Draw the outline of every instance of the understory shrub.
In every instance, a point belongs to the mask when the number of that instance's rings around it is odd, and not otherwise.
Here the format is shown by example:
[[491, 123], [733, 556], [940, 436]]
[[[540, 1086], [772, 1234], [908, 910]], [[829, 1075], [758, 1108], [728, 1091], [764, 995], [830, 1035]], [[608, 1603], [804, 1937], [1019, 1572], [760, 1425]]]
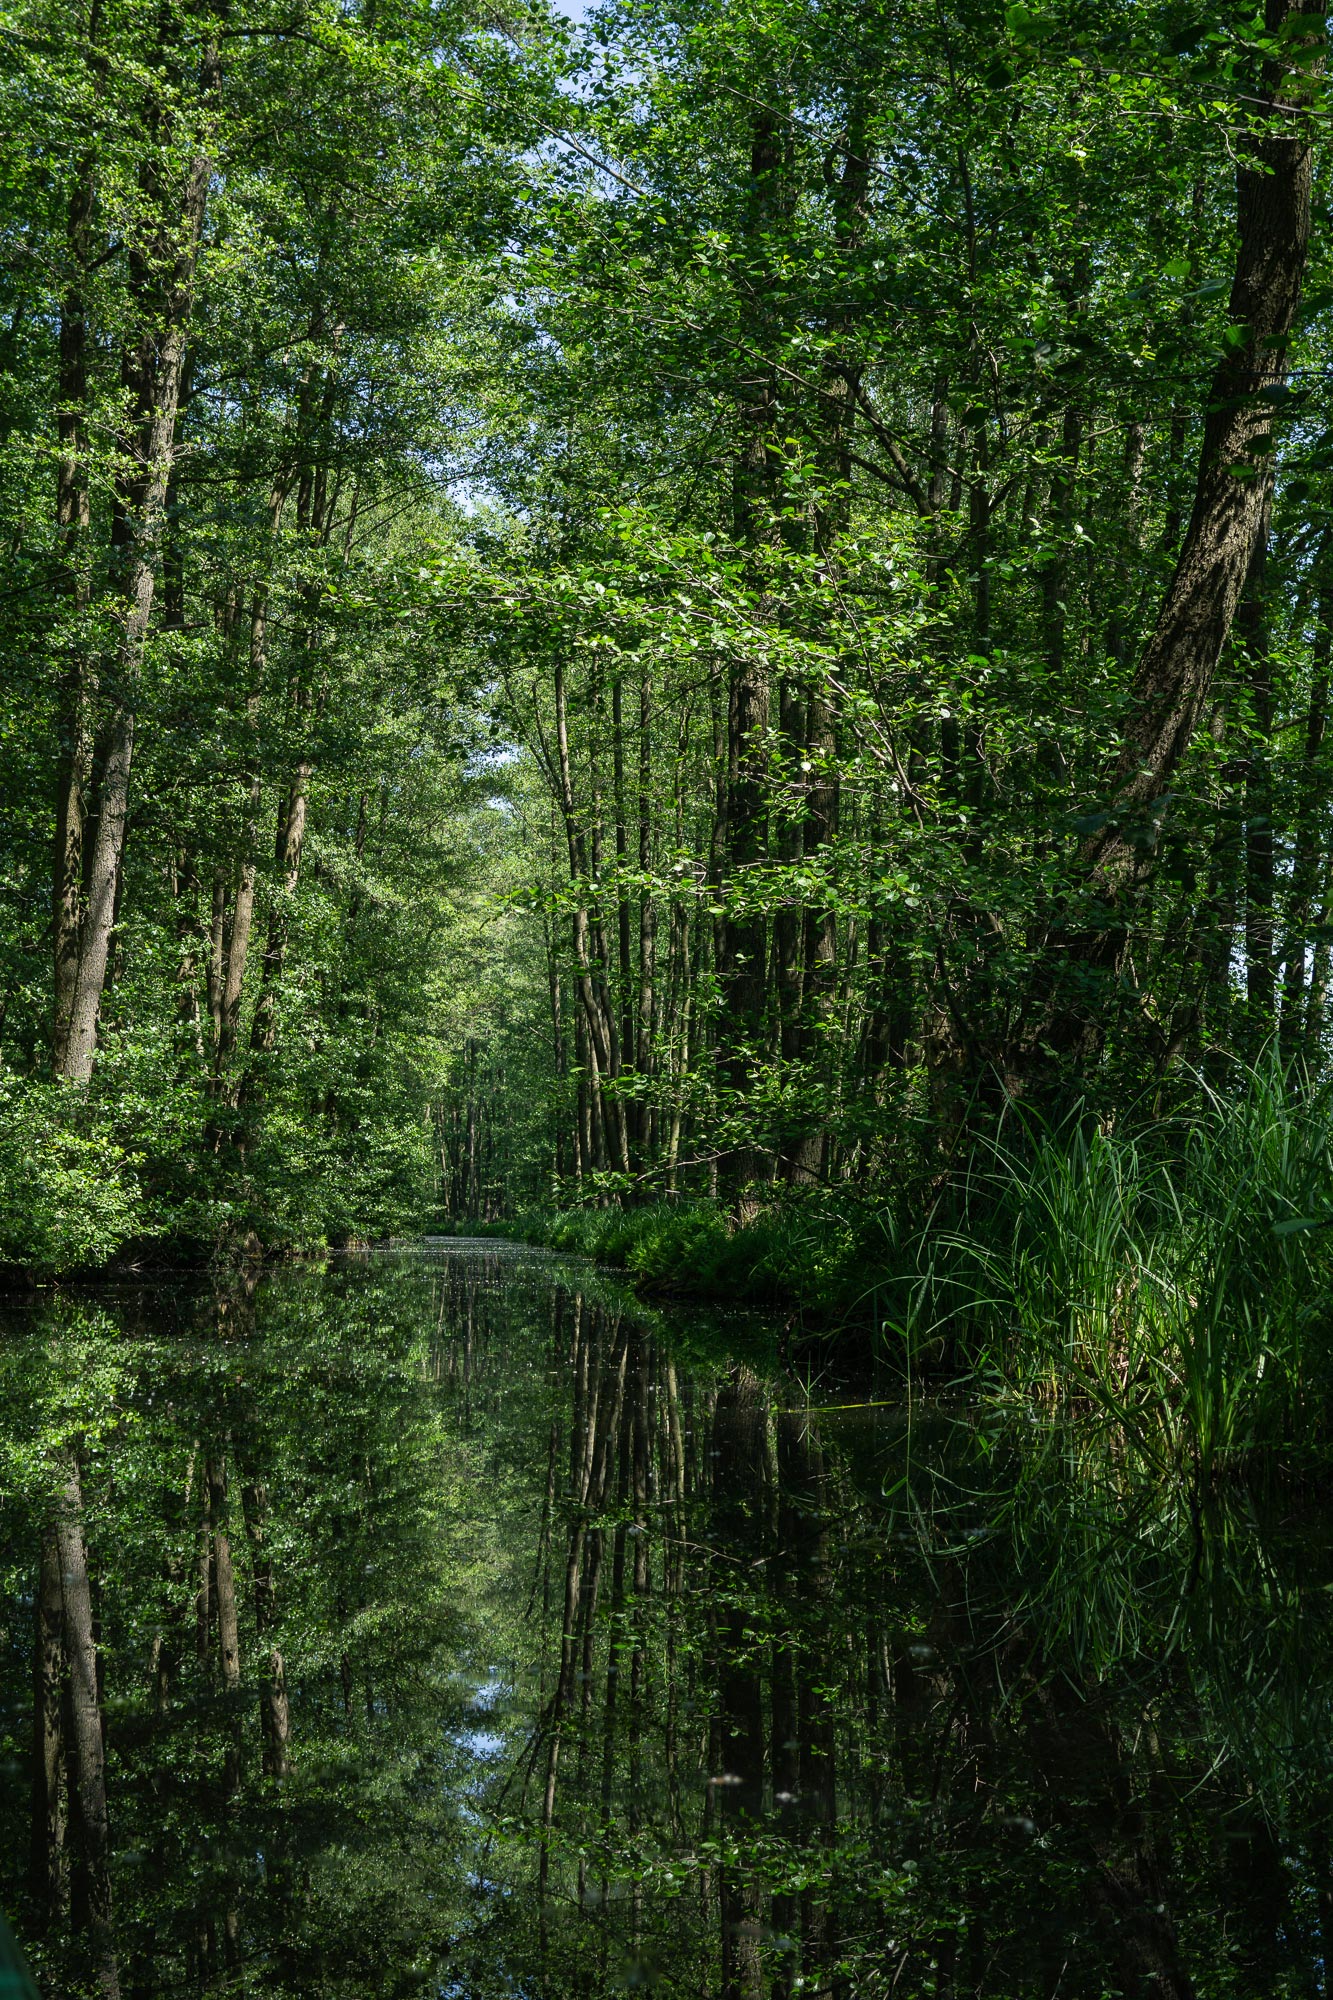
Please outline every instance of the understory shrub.
[[146, 1233], [148, 1225], [136, 1161], [115, 1140], [82, 1095], [67, 1086], [0, 1075], [0, 1262], [45, 1273], [101, 1264], [130, 1239]]

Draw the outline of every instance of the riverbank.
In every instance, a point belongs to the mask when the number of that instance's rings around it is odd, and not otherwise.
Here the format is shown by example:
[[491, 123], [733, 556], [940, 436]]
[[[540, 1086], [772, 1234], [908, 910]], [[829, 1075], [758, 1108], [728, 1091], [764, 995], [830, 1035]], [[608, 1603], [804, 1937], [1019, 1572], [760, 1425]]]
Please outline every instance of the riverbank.
[[1203, 1092], [1190, 1115], [1110, 1132], [1074, 1123], [1057, 1132], [1030, 1124], [973, 1152], [965, 1165], [878, 1200], [848, 1188], [785, 1195], [741, 1226], [716, 1202], [692, 1200], [523, 1214], [500, 1226], [505, 1233], [624, 1269], [645, 1293], [781, 1308], [807, 1328], [928, 1382], [984, 1379], [993, 1391], [1075, 1409], [1120, 1431], [1156, 1462], [1213, 1465], [1268, 1447], [1317, 1449], [1328, 1438], [1333, 1407], [1333, 1122], [1328, 1091], [1298, 1092], [1274, 1070], [1253, 1070], [1233, 1098]]

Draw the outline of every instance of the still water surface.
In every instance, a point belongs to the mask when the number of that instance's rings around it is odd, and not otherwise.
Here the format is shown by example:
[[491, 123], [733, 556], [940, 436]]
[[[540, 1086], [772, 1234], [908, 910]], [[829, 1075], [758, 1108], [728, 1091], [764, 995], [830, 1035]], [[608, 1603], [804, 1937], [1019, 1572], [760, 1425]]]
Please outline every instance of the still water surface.
[[[652, 1308], [591, 1267], [490, 1243], [443, 1242], [404, 1252], [284, 1269], [218, 1290], [169, 1284], [10, 1303], [2, 1326], [1, 1896], [43, 1996], [233, 1994], [554, 2000], [635, 1992], [727, 2000], [1199, 1996], [1317, 1995], [1329, 1991], [1332, 1552], [1316, 1492], [1233, 1490], [1201, 1499], [1153, 1479], [1088, 1432], [981, 1405], [945, 1407], [790, 1374], [781, 1328], [749, 1319]], [[78, 1563], [83, 1559], [97, 1680], [81, 1690]], [[39, 1645], [44, 1548], [57, 1637]], [[106, 1818], [95, 1796], [100, 1737]]]

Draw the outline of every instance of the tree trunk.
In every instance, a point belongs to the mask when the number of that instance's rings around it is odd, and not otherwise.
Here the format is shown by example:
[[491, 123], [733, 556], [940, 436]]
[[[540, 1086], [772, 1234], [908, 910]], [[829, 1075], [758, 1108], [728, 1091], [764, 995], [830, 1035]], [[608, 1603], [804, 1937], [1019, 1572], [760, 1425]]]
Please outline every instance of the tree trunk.
[[261, 1690], [261, 1722], [264, 1746], [263, 1767], [265, 1775], [279, 1780], [287, 1777], [289, 1766], [290, 1717], [283, 1656], [276, 1639], [276, 1594], [271, 1559], [266, 1542], [268, 1499], [264, 1484], [252, 1478], [242, 1490], [242, 1506], [250, 1541], [256, 1633], [261, 1648], [268, 1646], [267, 1672]]
[[257, 1053], [268, 1053], [275, 1046], [277, 1029], [277, 990], [285, 965], [290, 903], [299, 882], [305, 832], [311, 763], [303, 757], [294, 769], [291, 785], [280, 811], [275, 842], [275, 856], [278, 873], [278, 893], [270, 912], [260, 990], [251, 1030], [251, 1049]]
[[1272, 738], [1274, 715], [1273, 667], [1264, 594], [1270, 505], [1266, 500], [1253, 551], [1245, 595], [1237, 616], [1237, 634], [1244, 648], [1251, 703], [1250, 737], [1246, 766], [1245, 793], [1246, 862], [1245, 947], [1247, 1039], [1252, 1056], [1273, 1028], [1275, 992], [1274, 935], [1275, 868], [1274, 861]]
[[1152, 634], [1137, 670], [1105, 822], [1086, 842], [1082, 857], [1092, 895], [1091, 920], [1064, 938], [1062, 955], [1075, 977], [1047, 1011], [1041, 1037], [1058, 1049], [1094, 1051], [1100, 1039], [1096, 992], [1106, 975], [1117, 975], [1127, 949], [1132, 892], [1149, 871], [1170, 785], [1196, 729], [1245, 584], [1264, 504], [1271, 461], [1271, 423], [1288, 374], [1288, 341], [1298, 310], [1309, 245], [1313, 164], [1312, 124], [1305, 104], [1323, 67], [1326, 0], [1266, 0], [1267, 33], [1286, 35], [1287, 60], [1267, 63], [1255, 112], [1265, 127], [1245, 142], [1237, 172], [1238, 245], [1228, 316], [1240, 344], [1226, 347], [1211, 382], [1191, 519]]
[[33, 1764], [30, 1891], [44, 1926], [61, 1917], [66, 1905], [64, 1777], [65, 1753], [62, 1718], [63, 1640], [63, 1607], [61, 1562], [57, 1531], [50, 1527], [42, 1533], [35, 1607]]
[[565, 680], [563, 662], [557, 657], [554, 675], [557, 751], [557, 773], [571, 879], [577, 900], [572, 916], [572, 934], [578, 987], [588, 1042], [590, 1093], [593, 1116], [603, 1126], [610, 1163], [625, 1174], [629, 1172], [628, 1130], [623, 1101], [605, 1089], [602, 1079], [616, 1079], [620, 1070], [620, 1038], [608, 986], [604, 954], [595, 948], [595, 938], [583, 894], [587, 876], [575, 802], [569, 746]]
[[1301, 1049], [1308, 937], [1321, 857], [1320, 817], [1326, 800], [1328, 782], [1321, 757], [1327, 725], [1331, 655], [1333, 651], [1333, 531], [1324, 530], [1316, 565], [1315, 635], [1311, 685], [1295, 817], [1295, 842], [1290, 891], [1285, 910], [1283, 945], [1284, 960], [1280, 1036], [1284, 1056], [1290, 1060]]
[[80, 624], [89, 599], [86, 544], [90, 513], [86, 452], [87, 342], [86, 306], [83, 289], [90, 255], [95, 186], [92, 161], [83, 164], [70, 204], [67, 234], [71, 273], [61, 305], [59, 337], [57, 507], [57, 537], [63, 557], [63, 590], [75, 626], [68, 638], [69, 656], [61, 684], [53, 894], [54, 981], [53, 1052], [57, 1075], [67, 1041], [77, 979], [85, 815], [93, 762], [92, 687]]
[[[640, 685], [638, 804], [638, 862], [641, 879], [639, 899], [639, 951], [637, 1040], [635, 1066], [641, 1078], [648, 1079], [657, 1073], [655, 1028], [659, 1017], [656, 993], [656, 904], [649, 880], [652, 863], [651, 766], [651, 680], [646, 667]], [[644, 1163], [648, 1164], [654, 1148], [656, 1117], [648, 1095], [640, 1099], [639, 1133]]]
[[[156, 569], [166, 495], [175, 453], [177, 413], [198, 250], [212, 168], [211, 159], [200, 153], [191, 162], [179, 209], [163, 231], [164, 241], [130, 254], [141, 319], [137, 340], [125, 353], [124, 378], [133, 399], [132, 429], [123, 453], [130, 470], [118, 483], [112, 547], [121, 598], [120, 627], [111, 691], [113, 703], [97, 805], [97, 831], [88, 872], [87, 897], [79, 925], [77, 963], [69, 990], [67, 1027], [56, 1037], [55, 1067], [58, 1077], [86, 1086], [93, 1070], [99, 1012], [107, 971], [125, 843], [139, 678], [152, 613]], [[210, 52], [205, 61], [205, 91], [216, 87], [216, 56]], [[155, 192], [156, 164], [144, 168], [145, 193]]]
[[[730, 1578], [717, 1617], [719, 1746], [722, 1765], [713, 1775], [723, 1822], [739, 1845], [758, 1834], [763, 1818], [764, 1746], [764, 1700], [757, 1651], [751, 1638], [754, 1614]], [[761, 1384], [749, 1370], [739, 1367], [718, 1394], [713, 1427], [715, 1497], [712, 1514], [712, 1537], [726, 1564], [752, 1560], [755, 1547], [762, 1547], [768, 1499], [767, 1413]], [[752, 1865], [731, 1861], [719, 1871], [722, 1962], [721, 2000], [759, 2000], [763, 1990], [761, 1943], [761, 1889]]]
[[120, 1980], [112, 1929], [109, 1826], [102, 1716], [92, 1604], [83, 1521], [81, 1481], [77, 1459], [69, 1457], [57, 1526], [69, 1697], [71, 1789], [77, 1817], [86, 1896], [86, 1920], [100, 1994], [104, 2000], [119, 2000]]
[[[757, 1071], [767, 1052], [767, 922], [759, 897], [763, 864], [770, 859], [770, 795], [767, 738], [772, 700], [769, 666], [760, 647], [742, 649], [731, 659], [727, 678], [723, 760], [718, 775], [718, 806], [714, 837], [714, 873], [725, 912], [719, 924], [717, 963], [720, 1004], [717, 1023], [718, 1083], [737, 1131], [725, 1164], [725, 1176], [738, 1215], [745, 1217], [755, 1207], [754, 1183], [771, 1175], [772, 1153], [760, 1134], [743, 1131]], [[789, 213], [783, 134], [778, 116], [765, 108], [752, 121], [750, 195], [745, 241], [749, 260], [737, 273], [738, 288], [751, 326], [752, 378], [742, 383], [739, 434], [733, 469], [733, 504], [735, 540], [752, 560], [752, 580], [757, 590], [756, 623], [772, 622], [778, 614], [762, 554], [781, 545], [782, 462], [778, 439], [781, 416], [777, 373], [768, 354], [776, 337], [771, 321], [769, 260], [774, 229]]]
[[232, 1557], [227, 1525], [227, 1476], [225, 1464], [220, 1458], [209, 1457], [206, 1468], [221, 1672], [224, 1689], [230, 1696], [238, 1690], [240, 1682], [239, 1635]]

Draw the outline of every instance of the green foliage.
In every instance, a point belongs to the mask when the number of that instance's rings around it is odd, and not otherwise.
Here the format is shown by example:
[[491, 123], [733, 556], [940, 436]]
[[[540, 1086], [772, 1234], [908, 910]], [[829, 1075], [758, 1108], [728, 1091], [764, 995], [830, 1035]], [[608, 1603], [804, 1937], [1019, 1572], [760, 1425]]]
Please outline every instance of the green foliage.
[[834, 1294], [851, 1246], [831, 1204], [819, 1201], [767, 1212], [740, 1228], [719, 1205], [695, 1199], [627, 1209], [583, 1207], [548, 1218], [539, 1214], [518, 1217], [516, 1232], [559, 1249], [628, 1270], [650, 1291], [744, 1300], [755, 1303], [802, 1301], [818, 1312]]
[[1235, 1075], [1231, 1091], [1204, 1089], [1195, 1111], [1142, 1129], [1029, 1131], [1026, 1144], [992, 1146], [973, 1166], [951, 1212], [925, 1239], [899, 1331], [911, 1350], [924, 1357], [936, 1343], [1031, 1392], [1090, 1407], [1166, 1464], [1190, 1456], [1207, 1469], [1227, 1454], [1255, 1447], [1313, 1446], [1333, 1420], [1329, 1333], [1333, 1301], [1333, 1098], [1327, 1086], [1304, 1089], [1273, 1061]]
[[980, 1143], [950, 1174], [890, 1207], [819, 1190], [772, 1204], [742, 1226], [716, 1204], [691, 1200], [520, 1216], [515, 1233], [628, 1270], [647, 1290], [794, 1305], [815, 1329], [870, 1332], [882, 1357], [929, 1381], [959, 1374], [1069, 1410], [1132, 1440], [1163, 1470], [1188, 1459], [1206, 1468], [1249, 1448], [1314, 1447], [1333, 1424], [1333, 1088], [1304, 1086], [1275, 1060], [1235, 1071], [1228, 1091], [1200, 1084], [1192, 1109], [1107, 1130], [1083, 1115], [1054, 1128], [1015, 1109], [1004, 1138]]
[[102, 1264], [130, 1239], [144, 1235], [151, 1224], [137, 1170], [142, 1163], [124, 1150], [105, 1116], [65, 1086], [0, 1075], [0, 1261], [46, 1273]]

